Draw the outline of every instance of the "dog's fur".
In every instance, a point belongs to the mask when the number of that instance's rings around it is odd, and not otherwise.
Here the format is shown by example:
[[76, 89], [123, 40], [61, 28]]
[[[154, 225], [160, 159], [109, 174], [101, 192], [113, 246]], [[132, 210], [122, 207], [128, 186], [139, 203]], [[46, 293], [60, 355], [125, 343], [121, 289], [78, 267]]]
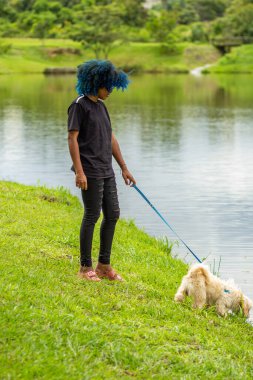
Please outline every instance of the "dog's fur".
[[186, 296], [189, 296], [193, 298], [193, 308], [201, 308], [205, 306], [210, 306], [215, 305], [217, 313], [222, 316], [226, 316], [229, 311], [237, 312], [241, 309], [244, 315], [248, 318], [249, 312], [252, 306], [252, 301], [242, 293], [240, 289], [238, 289], [232, 280], [224, 281], [213, 275], [205, 265], [201, 264], [197, 264], [192, 266], [186, 276], [183, 277], [182, 282], [175, 296], [174, 300], [177, 302], [183, 302]]

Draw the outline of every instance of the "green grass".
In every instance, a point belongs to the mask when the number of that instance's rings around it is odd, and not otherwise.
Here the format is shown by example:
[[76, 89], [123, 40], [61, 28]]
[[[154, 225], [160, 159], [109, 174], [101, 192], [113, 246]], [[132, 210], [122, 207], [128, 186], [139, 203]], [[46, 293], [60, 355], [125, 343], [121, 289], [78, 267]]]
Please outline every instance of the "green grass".
[[[83, 50], [80, 43], [69, 40], [65, 40], [47, 39], [42, 42], [37, 39], [19, 38], [7, 38], [1, 39], [2, 43], [9, 44], [12, 46], [9, 52], [0, 56], [0, 74], [23, 73], [42, 73], [47, 67], [69, 67], [74, 68], [83, 61], [94, 58], [94, 54], [90, 51]], [[138, 42], [121, 45], [112, 50], [109, 57], [116, 65], [126, 69], [132, 69], [143, 72], [165, 72], [182, 73], [187, 72], [194, 67], [201, 66], [206, 63], [215, 62], [219, 57], [217, 50], [210, 45], [204, 44], [182, 43], [178, 44], [178, 54], [166, 54], [161, 52], [160, 44], [156, 43], [139, 43]], [[80, 49], [80, 54], [73, 54], [69, 53], [63, 54], [52, 54], [59, 47]]]
[[[78, 239], [79, 227], [82, 216], [82, 207], [77, 199], [63, 189], [54, 190], [43, 187], [33, 187], [0, 181], [0, 192], [1, 302], [0, 357], [1, 379], [62, 379], [197, 379], [253, 379], [252, 349], [253, 328], [240, 316], [231, 316], [226, 319], [219, 318], [213, 310], [193, 311], [189, 302], [181, 305], [173, 303], [173, 297], [183, 275], [187, 269], [183, 263], [172, 258], [167, 246], [136, 228], [132, 221], [119, 220], [113, 247], [112, 261], [114, 266], [125, 279], [124, 283], [114, 283], [104, 280], [99, 283], [92, 283], [79, 279], [76, 275], [78, 268]], [[99, 243], [97, 226], [94, 239], [93, 256], [96, 261]]]
[[11, 44], [11, 48], [9, 52], [0, 56], [0, 74], [23, 73], [43, 73], [46, 67], [76, 67], [80, 62], [81, 56], [77, 54], [52, 54], [52, 51], [58, 48], [72, 48], [79, 49], [81, 48], [80, 44], [71, 40], [66, 40], [46, 39], [42, 41], [38, 39], [20, 38], [5, 38], [0, 40], [2, 43]]
[[231, 52], [219, 59], [215, 65], [206, 70], [206, 72], [227, 73], [253, 73], [253, 45], [245, 45], [232, 49]]

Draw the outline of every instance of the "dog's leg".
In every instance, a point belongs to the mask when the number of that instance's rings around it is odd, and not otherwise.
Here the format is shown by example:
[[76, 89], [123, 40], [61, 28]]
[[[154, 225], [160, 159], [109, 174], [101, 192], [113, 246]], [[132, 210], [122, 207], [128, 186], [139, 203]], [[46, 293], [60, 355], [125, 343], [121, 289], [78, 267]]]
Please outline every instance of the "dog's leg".
[[177, 291], [177, 293], [175, 295], [174, 300], [177, 302], [183, 302], [185, 298], [185, 297], [187, 294], [187, 287], [186, 285], [187, 281], [185, 277], [187, 276], [184, 276], [181, 284]]
[[200, 309], [204, 307], [206, 303], [206, 289], [203, 287], [195, 287], [194, 290], [193, 294], [192, 292], [193, 302], [193, 307], [196, 308], [200, 308]]
[[246, 296], [242, 296], [241, 298], [241, 302], [240, 302], [244, 316], [248, 317], [250, 312], [250, 310], [252, 307], [252, 301]]

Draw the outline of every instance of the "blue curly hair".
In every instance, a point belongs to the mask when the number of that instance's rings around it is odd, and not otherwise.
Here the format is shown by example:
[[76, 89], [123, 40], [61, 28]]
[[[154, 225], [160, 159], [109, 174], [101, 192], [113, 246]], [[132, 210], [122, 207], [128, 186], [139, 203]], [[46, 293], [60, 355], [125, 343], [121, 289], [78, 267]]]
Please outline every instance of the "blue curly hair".
[[127, 87], [130, 82], [127, 75], [124, 71], [116, 69], [114, 65], [110, 61], [106, 60], [90, 60], [78, 66], [76, 90], [79, 95], [85, 94], [97, 96], [99, 88], [106, 88], [110, 93], [115, 87], [117, 90], [121, 88], [123, 92]]

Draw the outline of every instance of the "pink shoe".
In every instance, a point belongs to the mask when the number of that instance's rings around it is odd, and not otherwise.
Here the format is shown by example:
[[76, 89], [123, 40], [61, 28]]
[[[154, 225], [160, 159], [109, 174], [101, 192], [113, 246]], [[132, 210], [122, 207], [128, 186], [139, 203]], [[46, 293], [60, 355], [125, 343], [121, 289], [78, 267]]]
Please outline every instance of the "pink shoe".
[[96, 273], [99, 278], [106, 278], [112, 281], [123, 281], [122, 277], [113, 270], [113, 269], [110, 265], [98, 263], [98, 264], [95, 270]]
[[95, 271], [94, 271], [92, 267], [89, 267], [81, 266], [79, 271], [78, 274], [79, 277], [86, 279], [90, 281], [94, 281], [98, 282], [102, 280], [97, 276], [97, 275]]

